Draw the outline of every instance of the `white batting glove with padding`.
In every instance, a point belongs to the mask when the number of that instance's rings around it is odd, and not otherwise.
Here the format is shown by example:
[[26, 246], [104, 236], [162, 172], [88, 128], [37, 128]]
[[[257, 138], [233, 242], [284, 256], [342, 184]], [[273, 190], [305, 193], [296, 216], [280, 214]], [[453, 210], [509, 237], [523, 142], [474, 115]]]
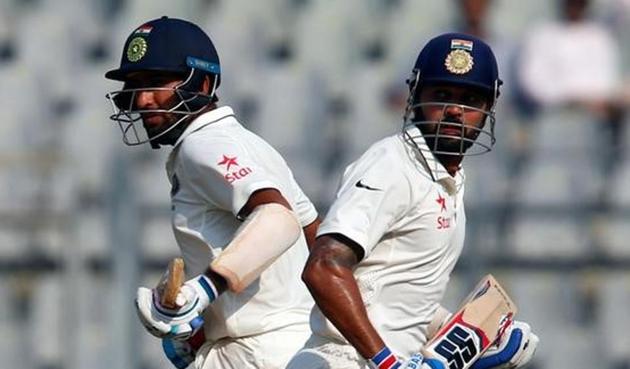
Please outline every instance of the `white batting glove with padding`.
[[217, 296], [217, 289], [209, 278], [204, 275], [200, 275], [184, 283], [176, 299], [177, 309], [169, 309], [161, 306], [159, 296], [156, 290], [143, 287], [138, 288], [136, 302], [136, 308], [140, 320], [149, 333], [159, 338], [166, 338], [178, 340], [186, 340], [198, 330], [203, 324], [202, 313]]
[[531, 328], [527, 323], [519, 321], [514, 321], [506, 330], [498, 343], [487, 350], [471, 367], [471, 369], [508, 369], [519, 368], [527, 364], [533, 356], [537, 347], [539, 340], [538, 336], [531, 332]]
[[422, 354], [418, 353], [412, 355], [409, 359], [400, 366], [400, 369], [446, 369], [445, 365], [441, 361], [434, 359], [425, 358]]
[[376, 369], [446, 369], [444, 364], [438, 360], [425, 358], [422, 354], [418, 353], [414, 354], [405, 362], [400, 361], [391, 351], [388, 347], [385, 347], [369, 360], [371, 368]]

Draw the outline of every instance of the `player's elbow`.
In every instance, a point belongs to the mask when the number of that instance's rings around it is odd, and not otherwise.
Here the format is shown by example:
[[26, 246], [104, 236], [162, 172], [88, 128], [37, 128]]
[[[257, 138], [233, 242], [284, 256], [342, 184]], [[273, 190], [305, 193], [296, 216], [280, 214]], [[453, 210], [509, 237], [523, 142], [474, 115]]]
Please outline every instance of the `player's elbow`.
[[308, 260], [302, 273], [302, 280], [310, 290], [318, 290], [320, 286], [326, 283], [326, 278], [330, 276], [329, 271], [327, 271], [326, 262], [322, 258], [311, 255]]
[[324, 255], [315, 252], [310, 255], [302, 274], [302, 279], [312, 294], [317, 295], [324, 292], [340, 278], [342, 278], [340, 269]]
[[353, 270], [354, 266], [359, 262], [356, 253], [345, 243], [338, 240], [338, 238], [329, 235], [325, 235], [317, 238], [310, 254], [302, 274], [302, 279], [312, 293], [318, 291], [325, 291], [334, 285], [350, 281], [354, 281]]

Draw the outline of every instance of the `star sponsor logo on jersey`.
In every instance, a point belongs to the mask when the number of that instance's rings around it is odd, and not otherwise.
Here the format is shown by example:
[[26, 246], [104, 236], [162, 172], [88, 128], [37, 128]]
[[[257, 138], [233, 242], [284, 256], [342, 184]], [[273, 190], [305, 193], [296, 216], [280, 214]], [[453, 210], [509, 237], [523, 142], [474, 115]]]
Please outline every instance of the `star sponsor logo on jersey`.
[[248, 175], [254, 171], [249, 167], [242, 167], [238, 164], [236, 156], [232, 157], [228, 156], [224, 154], [221, 159], [218, 163], [218, 165], [222, 166], [224, 165], [227, 172], [224, 174], [224, 178], [228, 183], [232, 183], [238, 180], [243, 178]]
[[437, 197], [436, 201], [441, 207], [441, 212], [443, 212], [447, 210], [446, 205], [446, 199], [439, 194], [438, 195], [438, 199]]
[[232, 166], [238, 166], [237, 159], [237, 157], [230, 157], [226, 155], [222, 155], [222, 160], [218, 162], [218, 165], [226, 165], [226, 170], [228, 171], [230, 170]]
[[[438, 230], [447, 229], [451, 227], [451, 218], [440, 215], [437, 219], [437, 228]], [[446, 212], [447, 211], [446, 202], [446, 198], [441, 195], [442, 194], [438, 194], [438, 198], [437, 196], [436, 202], [440, 207], [440, 213]]]
[[437, 229], [440, 230], [447, 229], [451, 227], [451, 219], [452, 218], [448, 217], [439, 216], [437, 219]]

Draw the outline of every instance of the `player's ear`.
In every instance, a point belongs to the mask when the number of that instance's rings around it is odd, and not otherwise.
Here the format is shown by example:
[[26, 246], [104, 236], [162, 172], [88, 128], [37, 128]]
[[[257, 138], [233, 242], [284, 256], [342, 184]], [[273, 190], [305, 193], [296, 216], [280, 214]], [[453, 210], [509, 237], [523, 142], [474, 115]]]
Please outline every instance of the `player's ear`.
[[206, 94], [209, 92], [209, 78], [206, 74], [206, 76], [204, 76], [203, 81], [201, 87], [201, 91], [199, 92]]
[[207, 94], [209, 94], [212, 88], [214, 82], [214, 78], [217, 78], [207, 75], [206, 75], [203, 80], [201, 92]]

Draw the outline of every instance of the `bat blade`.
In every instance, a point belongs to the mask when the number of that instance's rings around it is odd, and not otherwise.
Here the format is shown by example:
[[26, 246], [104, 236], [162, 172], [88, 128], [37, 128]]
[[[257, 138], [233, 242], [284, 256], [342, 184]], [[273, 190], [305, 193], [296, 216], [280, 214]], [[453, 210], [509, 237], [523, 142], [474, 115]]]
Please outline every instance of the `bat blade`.
[[167, 271], [163, 278], [163, 282], [160, 283], [162, 287], [160, 297], [160, 304], [167, 308], [173, 309], [177, 308], [176, 299], [180, 289], [184, 282], [185, 277], [184, 268], [184, 261], [180, 258], [174, 258], [169, 263]]
[[459, 309], [425, 346], [422, 350], [423, 355], [428, 358], [438, 359], [444, 363], [448, 369], [467, 369], [493, 344], [499, 339], [505, 330], [511, 323], [518, 308], [492, 275], [487, 275], [479, 283], [471, 293], [464, 301]]

